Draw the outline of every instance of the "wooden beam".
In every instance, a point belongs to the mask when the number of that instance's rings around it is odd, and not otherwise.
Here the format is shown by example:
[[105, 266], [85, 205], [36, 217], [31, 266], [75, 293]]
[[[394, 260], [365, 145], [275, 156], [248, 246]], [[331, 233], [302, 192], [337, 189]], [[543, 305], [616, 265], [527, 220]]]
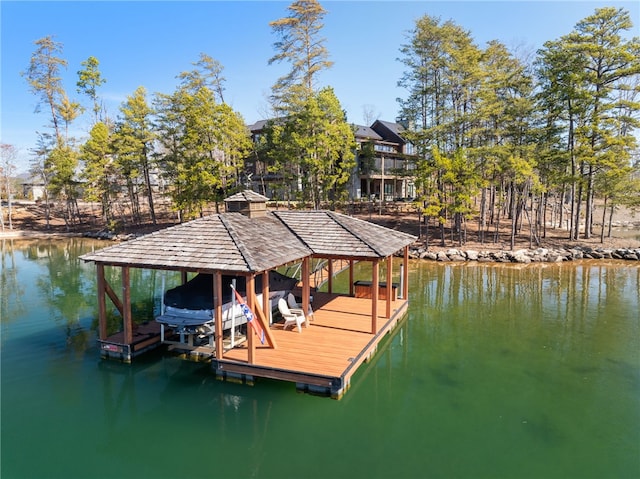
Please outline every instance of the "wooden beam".
[[105, 287], [106, 283], [104, 265], [97, 263], [97, 292], [99, 323], [99, 336], [100, 340], [104, 340], [108, 337], [107, 330], [106, 300], [105, 295]]
[[214, 275], [214, 292], [213, 290], [214, 298], [215, 320], [215, 337], [216, 359], [223, 359], [224, 355], [223, 332], [222, 304], [223, 300], [222, 281], [222, 274], [220, 271], [216, 271]]
[[117, 296], [114, 291], [108, 283], [105, 277], [104, 284], [104, 290], [108, 296], [119, 312], [122, 317], [124, 317], [124, 309], [123, 304]]
[[133, 324], [131, 310], [130, 273], [129, 267], [122, 267], [122, 278], [123, 312], [124, 334], [124, 340], [125, 344], [132, 344], [133, 340]]
[[[258, 307], [255, 309], [256, 315], [255, 321], [259, 321], [265, 334], [265, 339], [270, 348], [276, 349], [277, 345], [274, 337], [270, 327], [269, 326], [269, 322], [267, 318], [261, 308]], [[249, 330], [247, 334], [252, 334]], [[258, 301], [254, 301], [255, 304]]]
[[371, 332], [376, 335], [377, 331], [378, 301], [379, 293], [379, 259], [374, 259], [372, 266], [372, 288], [371, 292], [372, 302]]
[[327, 268], [328, 274], [328, 291], [330, 294], [333, 293], [333, 259], [329, 258], [328, 261], [328, 270]]
[[388, 319], [391, 318], [391, 308], [393, 296], [392, 274], [393, 272], [393, 254], [387, 257], [386, 286], [386, 313], [385, 317]]

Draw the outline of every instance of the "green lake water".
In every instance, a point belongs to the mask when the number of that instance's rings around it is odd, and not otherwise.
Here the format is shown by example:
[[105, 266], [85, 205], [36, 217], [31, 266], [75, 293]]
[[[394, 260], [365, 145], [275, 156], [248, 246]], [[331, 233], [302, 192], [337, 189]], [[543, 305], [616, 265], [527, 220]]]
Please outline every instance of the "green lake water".
[[[410, 308], [406, 319], [385, 340], [374, 357], [355, 374], [351, 388], [340, 401], [297, 393], [293, 384], [259, 380], [254, 387], [217, 381], [207, 364], [189, 362], [159, 351], [138, 358], [130, 365], [101, 359], [96, 343], [96, 303], [95, 266], [82, 263], [77, 256], [106, 243], [75, 239], [33, 242], [2, 241], [0, 281], [1, 424], [0, 477], [9, 478], [501, 478], [640, 478], [640, 264], [627, 262], [582, 262], [523, 266], [443, 264], [413, 261], [410, 265]], [[136, 314], [152, 316], [163, 290], [178, 281], [173, 273], [132, 270]]]

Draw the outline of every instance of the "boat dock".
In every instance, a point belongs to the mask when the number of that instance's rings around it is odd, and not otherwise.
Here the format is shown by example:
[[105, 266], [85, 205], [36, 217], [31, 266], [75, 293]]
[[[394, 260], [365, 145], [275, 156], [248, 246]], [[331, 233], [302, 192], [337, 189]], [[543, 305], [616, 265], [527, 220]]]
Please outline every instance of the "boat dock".
[[[351, 378], [358, 368], [376, 352], [378, 345], [406, 314], [408, 301], [400, 299], [391, 302], [392, 313], [390, 317], [378, 316], [379, 326], [377, 333], [371, 333], [371, 300], [330, 293], [314, 293], [314, 318], [299, 334], [295, 328], [283, 330], [280, 324], [274, 324], [271, 329], [278, 347], [274, 349], [257, 346], [252, 363], [248, 363], [248, 349], [245, 344], [226, 352], [223, 359], [212, 359], [212, 367], [219, 378], [252, 383], [255, 378], [266, 378], [294, 382], [298, 390], [338, 398], [348, 390]], [[379, 311], [385, 311], [386, 301], [379, 301]]]
[[[349, 387], [352, 375], [376, 350], [382, 339], [404, 316], [408, 308], [408, 247], [416, 240], [414, 236], [330, 211], [266, 211], [266, 197], [246, 190], [225, 200], [226, 212], [180, 224], [142, 237], [83, 255], [82, 260], [96, 263], [99, 340], [102, 356], [130, 362], [135, 356], [162, 345], [196, 359], [210, 360], [217, 378], [252, 383], [258, 377], [294, 382], [299, 390], [340, 398]], [[194, 308], [185, 306], [190, 323], [164, 319], [164, 313], [155, 321], [139, 325], [132, 319], [130, 268], [137, 268], [179, 271], [186, 287], [188, 274], [207, 275], [208, 282], [199, 297], [207, 305]], [[244, 299], [238, 294], [247, 326], [236, 337], [235, 328], [226, 325], [223, 310], [228, 307], [229, 278], [242, 279]], [[291, 287], [270, 290], [270, 280], [280, 274], [278, 269], [299, 264], [300, 277], [295, 296], [296, 305], [289, 312], [282, 294], [291, 293]], [[281, 316], [297, 326], [287, 330], [278, 322], [273, 323], [271, 292], [277, 295]], [[108, 299], [122, 318], [122, 329], [115, 333], [109, 330]], [[107, 279], [105, 268], [121, 268], [122, 289], [117, 293]], [[339, 269], [349, 275], [347, 291], [335, 291], [332, 280]], [[367, 261], [372, 266], [364, 278], [356, 277], [354, 264]], [[321, 276], [312, 271], [313, 263], [327, 265]], [[319, 281], [325, 284], [322, 293], [316, 290]], [[380, 277], [381, 265], [386, 273]], [[306, 318], [305, 326], [297, 327]]]

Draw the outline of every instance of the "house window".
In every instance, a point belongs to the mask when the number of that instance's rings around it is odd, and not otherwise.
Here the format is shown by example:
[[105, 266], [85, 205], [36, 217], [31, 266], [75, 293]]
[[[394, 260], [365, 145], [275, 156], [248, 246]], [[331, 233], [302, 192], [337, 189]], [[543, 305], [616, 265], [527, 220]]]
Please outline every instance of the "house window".
[[373, 146], [376, 151], [385, 152], [393, 152], [396, 150], [391, 146], [389, 145], [377, 144]]

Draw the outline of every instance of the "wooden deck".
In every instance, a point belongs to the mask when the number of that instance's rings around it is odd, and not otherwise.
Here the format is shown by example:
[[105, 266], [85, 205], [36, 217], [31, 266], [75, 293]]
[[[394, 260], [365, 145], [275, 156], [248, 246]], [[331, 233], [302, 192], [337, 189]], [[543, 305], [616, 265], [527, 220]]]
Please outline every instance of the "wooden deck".
[[[223, 359], [214, 359], [212, 365], [219, 378], [252, 382], [254, 378], [260, 377], [295, 382], [298, 389], [339, 398], [348, 389], [351, 377], [362, 363], [369, 359], [376, 352], [378, 344], [406, 313], [409, 302], [403, 299], [392, 301], [391, 318], [378, 317], [378, 334], [371, 334], [371, 300], [325, 293], [314, 293], [313, 307], [314, 317], [300, 334], [296, 328], [285, 330], [277, 323], [271, 327], [277, 345], [276, 349], [259, 346], [256, 351], [253, 364], [248, 364], [248, 350], [245, 344], [225, 353]], [[386, 300], [378, 302], [378, 315], [386, 313]]]
[[99, 340], [101, 356], [105, 358], [119, 359], [125, 362], [130, 362], [135, 357], [145, 352], [160, 346], [161, 342], [160, 324], [154, 321], [150, 321], [133, 327], [133, 342], [130, 344], [126, 344], [123, 331], [118, 332], [110, 336], [103, 340]]

